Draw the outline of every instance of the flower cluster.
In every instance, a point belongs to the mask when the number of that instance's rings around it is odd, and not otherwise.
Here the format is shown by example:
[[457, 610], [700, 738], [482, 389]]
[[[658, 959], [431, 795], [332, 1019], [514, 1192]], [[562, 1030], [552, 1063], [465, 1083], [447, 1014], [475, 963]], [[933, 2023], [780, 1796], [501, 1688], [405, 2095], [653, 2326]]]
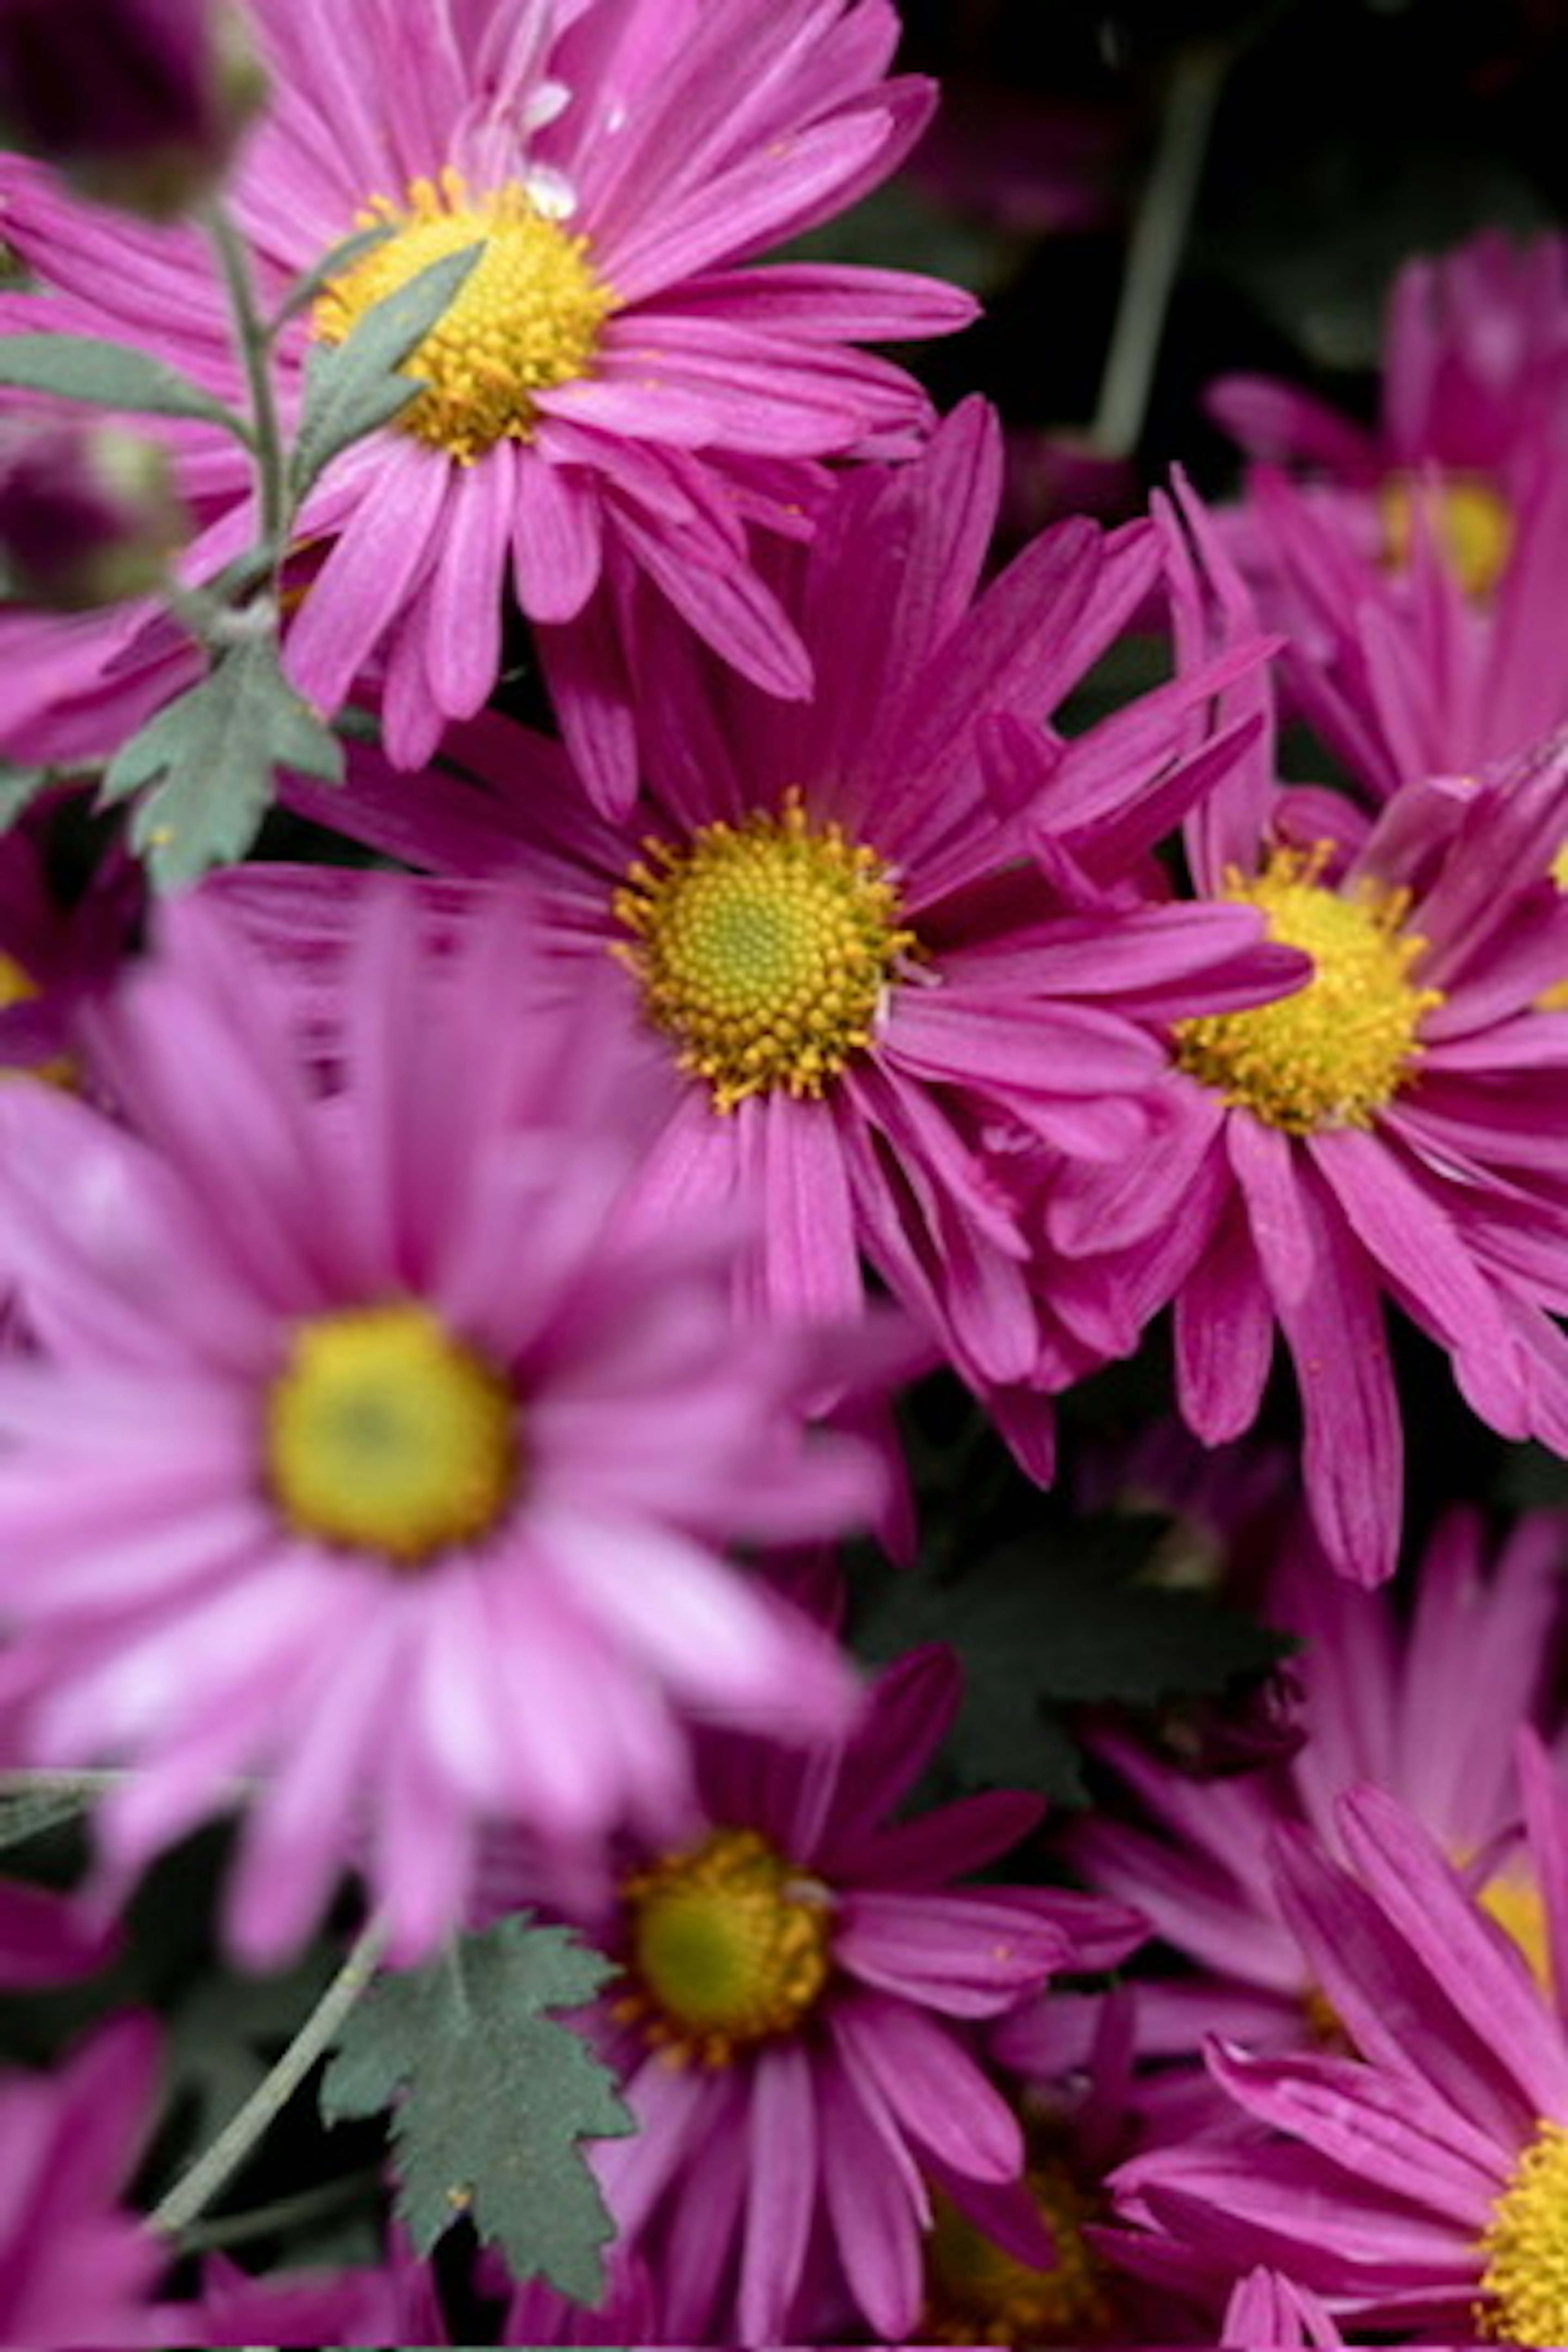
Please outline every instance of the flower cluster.
[[[0, 1974], [22, 2021], [0, 2077], [0, 2298], [15, 2340], [995, 2343], [1562, 2343], [1568, 2336], [1568, 686], [1555, 640], [1568, 579], [1568, 240], [1480, 237], [1398, 278], [1373, 425], [1283, 383], [1231, 376], [1208, 397], [1248, 461], [1229, 500], [1163, 468], [1143, 513], [1024, 529], [1004, 416], [978, 395], [945, 406], [883, 349], [963, 328], [970, 294], [820, 244], [915, 149], [936, 103], [887, 0], [100, 0], [56, 36], [34, 0], [0, 1]], [[318, 2060], [325, 2120], [386, 2116], [386, 2164], [320, 2140], [254, 2209], [208, 2214]], [[1213, 100], [1206, 41], [1170, 68], [1173, 153]], [[969, 137], [924, 171], [1017, 219]], [[1091, 467], [1130, 482], [1108, 393]], [[1099, 185], [1048, 210], [1103, 225]]]

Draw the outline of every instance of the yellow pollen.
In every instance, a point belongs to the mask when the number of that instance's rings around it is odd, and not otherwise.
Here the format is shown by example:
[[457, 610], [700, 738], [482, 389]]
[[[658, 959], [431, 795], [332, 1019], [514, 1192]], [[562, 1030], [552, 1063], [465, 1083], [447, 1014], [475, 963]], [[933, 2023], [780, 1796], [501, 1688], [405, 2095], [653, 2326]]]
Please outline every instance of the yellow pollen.
[[445, 257], [482, 242], [484, 250], [446, 312], [405, 364], [405, 372], [429, 385], [396, 419], [398, 426], [467, 466], [503, 438], [531, 439], [537, 415], [534, 394], [589, 373], [602, 327], [617, 299], [587, 260], [588, 243], [541, 212], [525, 188], [516, 181], [471, 202], [461, 176], [448, 168], [437, 181], [415, 180], [402, 208], [376, 196], [357, 225], [394, 224], [394, 233], [329, 284], [313, 307], [316, 336], [333, 344], [344, 340], [364, 311]]
[[1032, 2269], [988, 2238], [939, 2191], [933, 2195], [933, 2224], [926, 2243], [927, 2304], [914, 2334], [921, 2343], [1010, 2346], [1080, 2345], [1105, 2339], [1118, 2329], [1118, 2315], [1107, 2288], [1105, 2269], [1085, 2236], [1085, 2222], [1100, 2218], [1101, 2208], [1058, 2158], [1049, 2157], [1030, 2166], [1026, 2179], [1055, 2242], [1056, 2259], [1048, 2268]]
[[814, 827], [792, 787], [776, 816], [756, 810], [736, 826], [721, 821], [700, 827], [683, 850], [649, 838], [613, 902], [616, 918], [637, 937], [612, 950], [637, 979], [647, 1017], [675, 1042], [679, 1067], [708, 1081], [716, 1110], [727, 1112], [746, 1097], [781, 1088], [795, 1097], [820, 1097], [855, 1055], [871, 1046], [880, 1007], [900, 958], [916, 948], [915, 933], [899, 926], [899, 901], [889, 871], [872, 849], [849, 840], [836, 823]]
[[1319, 879], [1331, 850], [1321, 844], [1310, 853], [1278, 848], [1262, 876], [1248, 879], [1228, 869], [1223, 896], [1262, 909], [1270, 939], [1309, 952], [1316, 967], [1311, 978], [1289, 995], [1240, 1012], [1196, 1018], [1176, 1024], [1177, 1066], [1268, 1124], [1299, 1136], [1331, 1128], [1366, 1127], [1408, 1081], [1420, 1057], [1419, 1029], [1424, 1015], [1442, 1002], [1442, 992], [1415, 986], [1408, 974], [1426, 942], [1400, 929], [1409, 896], [1363, 879], [1349, 895], [1323, 886]]
[[266, 1409], [265, 1455], [269, 1492], [284, 1517], [301, 1533], [335, 1545], [379, 1554], [401, 1568], [419, 1568], [435, 1556], [483, 1537], [509, 1507], [520, 1475], [515, 1400], [510, 1382], [420, 1304], [395, 1302], [307, 1318], [294, 1328], [287, 1363], [272, 1384]]
[[1480, 601], [1491, 593], [1505, 569], [1513, 547], [1513, 520], [1506, 500], [1482, 478], [1460, 473], [1448, 478], [1433, 491], [1407, 475], [1396, 474], [1385, 478], [1379, 490], [1385, 561], [1394, 570], [1409, 564], [1415, 542], [1416, 514], [1426, 513], [1438, 550], [1465, 593]]
[[739, 2047], [793, 2032], [814, 2009], [830, 1976], [831, 1897], [828, 1888], [799, 1873], [755, 1831], [720, 1830], [691, 1849], [666, 1856], [623, 1883], [629, 1933], [628, 1971], [635, 1988], [616, 2007], [622, 2021], [633, 2021], [678, 2064], [691, 2059], [712, 2068], [730, 2063]]
[[1494, 2208], [1480, 2244], [1487, 2260], [1476, 2318], [1486, 2336], [1522, 2347], [1547, 2347], [1568, 2345], [1568, 2130], [1554, 2121], [1542, 2121], [1534, 2140], [1524, 2149]]

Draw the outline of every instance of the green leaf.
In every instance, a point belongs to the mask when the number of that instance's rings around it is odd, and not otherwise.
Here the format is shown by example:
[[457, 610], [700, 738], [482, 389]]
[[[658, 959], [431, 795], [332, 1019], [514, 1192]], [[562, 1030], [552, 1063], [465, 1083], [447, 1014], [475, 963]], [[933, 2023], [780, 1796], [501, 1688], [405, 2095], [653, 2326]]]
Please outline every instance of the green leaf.
[[0, 384], [45, 393], [58, 398], [133, 412], [197, 419], [222, 426], [249, 446], [253, 438], [248, 424], [178, 372], [132, 348], [106, 340], [58, 334], [0, 335]]
[[282, 327], [310, 305], [333, 278], [346, 272], [394, 233], [395, 223], [387, 220], [354, 232], [330, 247], [310, 268], [293, 281], [270, 322], [269, 332], [275, 336]]
[[459, 2214], [469, 2214], [481, 2239], [497, 2242], [519, 2281], [541, 2274], [563, 2294], [591, 2304], [603, 2293], [602, 2250], [614, 2230], [579, 2144], [585, 2137], [623, 2137], [633, 2126], [610, 2076], [583, 2037], [548, 2013], [584, 2005], [614, 1971], [561, 1929], [536, 1927], [521, 1913], [481, 1933], [462, 1937], [441, 1957], [417, 1970], [380, 1976], [349, 2018], [321, 2084], [321, 2107], [328, 2122], [374, 2114], [395, 2101], [393, 2129], [399, 2184], [396, 2210], [423, 2255]]
[[100, 798], [105, 804], [141, 793], [129, 830], [132, 847], [146, 858], [153, 881], [161, 890], [179, 887], [216, 865], [237, 861], [248, 850], [273, 796], [274, 771], [284, 766], [327, 782], [342, 780], [342, 748], [282, 677], [272, 639], [256, 636], [226, 649], [206, 678], [158, 713], [117, 755], [103, 779]]
[[956, 1651], [965, 1670], [965, 1696], [950, 1748], [953, 1765], [965, 1784], [1014, 1783], [1035, 1788], [1058, 1801], [1082, 1801], [1076, 1754], [1057, 1709], [1069, 1705], [1110, 1703], [1152, 1708], [1177, 1698], [1214, 1696], [1245, 1676], [1263, 1674], [1291, 1649], [1289, 1639], [1201, 1593], [1136, 1581], [1130, 1572], [1147, 1548], [1146, 1529], [1127, 1522], [1078, 1529], [1071, 1555], [1057, 1554], [1043, 1536], [1015, 1542], [961, 1577], [940, 1576], [920, 1570], [887, 1579], [868, 1616], [858, 1646], [879, 1663], [926, 1640], [944, 1640]]
[[50, 788], [58, 779], [47, 767], [22, 768], [0, 761], [0, 834], [7, 829], [41, 793]]
[[482, 241], [439, 259], [369, 310], [341, 345], [315, 344], [307, 358], [303, 407], [291, 464], [294, 498], [301, 499], [332, 457], [408, 406], [424, 387], [420, 379], [399, 373], [402, 364], [445, 312], [480, 256]]

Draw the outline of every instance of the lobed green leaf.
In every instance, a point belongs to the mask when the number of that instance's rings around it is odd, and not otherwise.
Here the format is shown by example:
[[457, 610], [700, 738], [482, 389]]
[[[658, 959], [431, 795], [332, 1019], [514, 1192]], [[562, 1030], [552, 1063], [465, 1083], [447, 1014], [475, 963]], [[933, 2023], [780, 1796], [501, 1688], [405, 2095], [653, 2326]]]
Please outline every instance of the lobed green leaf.
[[459, 2215], [468, 2215], [482, 2240], [499, 2244], [516, 2279], [542, 2276], [564, 2294], [593, 2304], [603, 2293], [603, 2250], [614, 2229], [580, 2147], [583, 2139], [624, 2136], [633, 2126], [614, 2083], [585, 2039], [551, 2013], [582, 2007], [613, 1972], [610, 1964], [557, 1928], [537, 1927], [520, 1913], [480, 1933], [463, 1936], [436, 1959], [416, 1970], [381, 1975], [347, 2021], [321, 2086], [321, 2111], [329, 2122], [392, 2109], [398, 2213], [424, 2254]]
[[214, 866], [234, 862], [248, 851], [273, 797], [275, 771], [285, 766], [329, 783], [342, 780], [342, 747], [283, 678], [271, 637], [256, 637], [226, 649], [202, 683], [161, 710], [118, 754], [103, 778], [100, 801], [108, 804], [140, 794], [129, 830], [132, 845], [146, 860], [152, 879], [161, 890], [182, 886]]

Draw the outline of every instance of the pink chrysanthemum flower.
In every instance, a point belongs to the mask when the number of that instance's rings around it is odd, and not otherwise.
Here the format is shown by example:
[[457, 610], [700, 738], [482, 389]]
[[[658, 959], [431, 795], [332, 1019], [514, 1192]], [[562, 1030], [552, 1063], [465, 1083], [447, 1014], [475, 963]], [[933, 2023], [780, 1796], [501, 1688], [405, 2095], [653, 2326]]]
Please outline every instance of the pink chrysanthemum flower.
[[[288, 411], [311, 341], [338, 342], [370, 306], [438, 257], [481, 241], [484, 257], [411, 364], [429, 387], [406, 412], [335, 462], [300, 517], [299, 540], [328, 550], [289, 635], [288, 667], [308, 700], [335, 709], [374, 657], [384, 667], [386, 741], [399, 761], [427, 759], [447, 719], [474, 714], [497, 683], [507, 581], [538, 635], [564, 726], [600, 798], [623, 804], [634, 783], [626, 679], [612, 615], [629, 573], [651, 581], [708, 643], [770, 693], [804, 696], [812, 680], [801, 641], [749, 558], [752, 530], [799, 532], [825, 458], [906, 454], [930, 422], [926, 399], [903, 373], [851, 344], [952, 331], [974, 311], [957, 289], [900, 272], [801, 262], [754, 268], [754, 257], [841, 209], [894, 169], [931, 115], [933, 92], [921, 79], [887, 77], [900, 26], [888, 0], [438, 0], [409, 16], [378, 0], [254, 0], [272, 100], [227, 191], [268, 298], [363, 222], [386, 220], [392, 236], [334, 280], [279, 345]], [[151, 351], [232, 397], [237, 387], [211, 261], [192, 232], [145, 230], [66, 200], [40, 169], [7, 161], [0, 178], [5, 236], [49, 290], [4, 303], [7, 327], [107, 333]], [[205, 462], [208, 495], [248, 496], [242, 459], [216, 440]]]
[[1438, 261], [1416, 260], [1402, 270], [1391, 296], [1380, 424], [1367, 432], [1293, 388], [1256, 378], [1226, 379], [1210, 394], [1213, 409], [1262, 464], [1249, 475], [1245, 504], [1226, 521], [1258, 585], [1267, 620], [1287, 632], [1286, 676], [1300, 707], [1337, 754], [1381, 798], [1414, 775], [1459, 771], [1518, 752], [1568, 716], [1551, 621], [1568, 588], [1568, 237], [1551, 235], [1518, 250], [1490, 231]]
[[165, 2263], [167, 2250], [120, 2200], [151, 2123], [156, 2039], [150, 2019], [127, 2014], [100, 2030], [48, 2078], [12, 2073], [0, 2078], [0, 2177], [5, 2183], [0, 2225], [0, 2339], [9, 2346], [155, 2345], [163, 2340], [147, 2298]]
[[[1165, 1017], [1256, 1003], [1299, 976], [1300, 960], [1264, 940], [1247, 909], [1121, 904], [1111, 887], [1236, 754], [1234, 740], [1186, 739], [1221, 670], [1184, 677], [1068, 743], [1043, 724], [1155, 583], [1159, 555], [1147, 525], [1104, 536], [1085, 521], [1062, 525], [976, 592], [999, 490], [994, 419], [978, 401], [956, 411], [919, 461], [844, 484], [810, 548], [779, 567], [778, 590], [810, 650], [819, 683], [810, 706], [780, 703], [727, 670], [648, 604], [640, 624], [645, 793], [623, 826], [611, 825], [570, 792], [562, 748], [494, 716], [454, 732], [451, 773], [404, 778], [366, 752], [341, 794], [299, 791], [300, 806], [426, 870], [521, 878], [540, 898], [559, 952], [588, 969], [614, 961], [647, 1049], [681, 1081], [646, 1176], [648, 1201], [743, 1202], [761, 1244], [743, 1303], [751, 1313], [799, 1320], [855, 1315], [867, 1259], [982, 1393], [1015, 1392], [1009, 1431], [1035, 1470], [1049, 1471], [1050, 1409], [1037, 1381], [1041, 1310], [1012, 1192], [1016, 1156], [990, 1156], [998, 1131], [1031, 1149], [1118, 1160], [1140, 1131], [1133, 1100], [1161, 1079]], [[1055, 882], [1032, 865], [1025, 811], [1046, 805], [1060, 839]], [[1071, 850], [1089, 844], [1105, 883], [1078, 888]], [[1008, 724], [1029, 744], [1021, 782], [1015, 765]]]
[[1568, 1929], [1568, 1799], [1539, 1749], [1527, 1741], [1521, 1757], [1534, 1872], [1545, 1893], [1552, 1975], [1547, 1990], [1417, 1824], [1383, 1792], [1363, 1790], [1342, 1800], [1340, 1834], [1350, 1869], [1330, 1862], [1305, 1838], [1281, 1843], [1280, 1895], [1355, 2055], [1250, 2056], [1226, 2043], [1210, 2044], [1210, 2070], [1252, 2128], [1244, 2138], [1158, 2152], [1122, 2168], [1117, 2189], [1125, 2218], [1162, 2232], [1150, 2250], [1220, 2284], [1258, 2263], [1279, 2266], [1342, 2319], [1450, 2345], [1493, 2340], [1542, 2348], [1568, 2342], [1568, 2031], [1563, 2008]]
[[[26, 1761], [132, 1767], [99, 1816], [112, 1871], [124, 1874], [189, 1824], [251, 1790], [228, 1919], [247, 1960], [272, 1960], [310, 1927], [345, 1863], [361, 1861], [400, 1955], [427, 1948], [458, 1916], [479, 1818], [512, 1814], [579, 1850], [626, 1816], [668, 1826], [688, 1795], [688, 1711], [740, 1712], [803, 1739], [842, 1727], [854, 1685], [827, 1637], [718, 1554], [731, 1538], [785, 1542], [831, 1534], [876, 1506], [880, 1484], [858, 1449], [804, 1444], [798, 1399], [822, 1383], [817, 1352], [783, 1335], [734, 1336], [728, 1309], [731, 1236], [673, 1203], [657, 1234], [626, 1213], [645, 1130], [646, 1097], [586, 992], [572, 1019], [530, 1000], [525, 918], [485, 901], [444, 956], [427, 955], [405, 895], [388, 878], [372, 891], [345, 975], [335, 1093], [291, 1051], [258, 968], [199, 900], [170, 917], [164, 954], [94, 1018], [89, 1044], [124, 1127], [57, 1088], [11, 1087], [1, 1096], [5, 1255], [42, 1353], [0, 1366], [0, 1580], [10, 1640], [0, 1677]], [[839, 1381], [856, 1381], [855, 1342], [834, 1356]]]
[[[863, 1722], [837, 1749], [805, 1756], [751, 1734], [703, 1734], [698, 1752], [703, 1824], [679, 1846], [631, 1858], [615, 1907], [582, 1922], [595, 1942], [622, 1958], [626, 1977], [605, 2000], [597, 2031], [640, 2126], [633, 2138], [596, 2147], [593, 2159], [624, 2246], [647, 2261], [669, 2328], [683, 2341], [774, 2342], [801, 2322], [802, 2286], [820, 2294], [820, 2263], [828, 2251], [855, 2308], [885, 2340], [907, 2335], [921, 2304], [921, 2234], [931, 2220], [930, 2182], [969, 2182], [1009, 2210], [1003, 2189], [1018, 2182], [1026, 2153], [1017, 2117], [980, 2063], [971, 2022], [997, 2015], [1058, 1972], [1112, 1966], [1138, 1939], [1139, 1923], [1119, 1906], [1062, 1891], [952, 1884], [1009, 1848], [1038, 1821], [1041, 1802], [1022, 1793], [992, 1791], [895, 1823], [886, 1818], [938, 1748], [959, 1700], [959, 1675], [947, 1652], [912, 1653], [875, 1682]], [[1015, 2226], [1037, 2258], [1047, 2251], [1020, 2193]]]
[[1512, 468], [1545, 436], [1568, 441], [1568, 236], [1547, 234], [1519, 248], [1493, 229], [1439, 258], [1415, 257], [1402, 268], [1391, 290], [1385, 324], [1380, 417], [1368, 430], [1293, 385], [1272, 379], [1237, 375], [1218, 380], [1207, 394], [1210, 410], [1256, 459], [1301, 467], [1342, 487], [1373, 492], [1430, 464], [1452, 476], [1487, 478], [1506, 491]]
[[[1403, 1434], [1384, 1320], [1386, 1299], [1445, 1349], [1469, 1407], [1497, 1431], [1568, 1450], [1568, 1345], [1552, 1317], [1568, 1307], [1568, 1176], [1556, 1139], [1568, 1122], [1568, 1017], [1542, 1004], [1568, 966], [1568, 899], [1549, 878], [1552, 856], [1568, 834], [1568, 739], [1557, 739], [1483, 777], [1410, 782], [1372, 824], [1338, 793], [1279, 787], [1268, 729], [1184, 827], [1196, 889], [1262, 912], [1273, 938], [1312, 957], [1313, 978], [1274, 1003], [1215, 1019], [1182, 1020], [1170, 1032], [1171, 1075], [1150, 1143], [1110, 1171], [1079, 1161], [1065, 1168], [1046, 1211], [1064, 1292], [1132, 1286], [1149, 1307], [1174, 1299], [1178, 1403], [1190, 1428], [1209, 1444], [1237, 1437], [1257, 1417], [1279, 1329], [1294, 1362], [1303, 1413], [1305, 1487], [1316, 1530], [1334, 1566], [1368, 1583], [1393, 1571], [1401, 1526]], [[1246, 601], [1190, 508], [1231, 625]], [[1184, 631], [1200, 635], [1198, 587], [1190, 578], [1177, 599]], [[1267, 685], [1253, 679], [1237, 696], [1267, 714]]]
[[1476, 1516], [1456, 1510], [1441, 1524], [1419, 1563], [1413, 1611], [1405, 1623], [1385, 1592], [1368, 1593], [1329, 1573], [1306, 1530], [1296, 1529], [1259, 1601], [1266, 1619], [1295, 1634], [1301, 1646], [1291, 1661], [1306, 1738], [1288, 1759], [1249, 1775], [1196, 1780], [1119, 1737], [1096, 1743], [1137, 1799], [1137, 1826], [1103, 1811], [1073, 1831], [1071, 1853], [1087, 1884], [1142, 1909], [1163, 1941], [1195, 1962], [1202, 1973], [1189, 1980], [1163, 1977], [1140, 1986], [1137, 2036], [1145, 2056], [1169, 2062], [1193, 2059], [1211, 2031], [1266, 2050], [1317, 2045], [1325, 2026], [1320, 1987], [1274, 1893], [1268, 1858], [1272, 1837], [1285, 1824], [1309, 1828], [1336, 1852], [1336, 1801], [1353, 1784], [1372, 1784], [1400, 1800], [1456, 1863], [1465, 1864], [1484, 1905], [1539, 1968], [1544, 1965], [1543, 1901], [1521, 1846], [1514, 1744], [1521, 1726], [1552, 1730], [1562, 1720], [1553, 1672], [1561, 1661], [1568, 1517], [1543, 1511], [1522, 1521], [1490, 1562]]

